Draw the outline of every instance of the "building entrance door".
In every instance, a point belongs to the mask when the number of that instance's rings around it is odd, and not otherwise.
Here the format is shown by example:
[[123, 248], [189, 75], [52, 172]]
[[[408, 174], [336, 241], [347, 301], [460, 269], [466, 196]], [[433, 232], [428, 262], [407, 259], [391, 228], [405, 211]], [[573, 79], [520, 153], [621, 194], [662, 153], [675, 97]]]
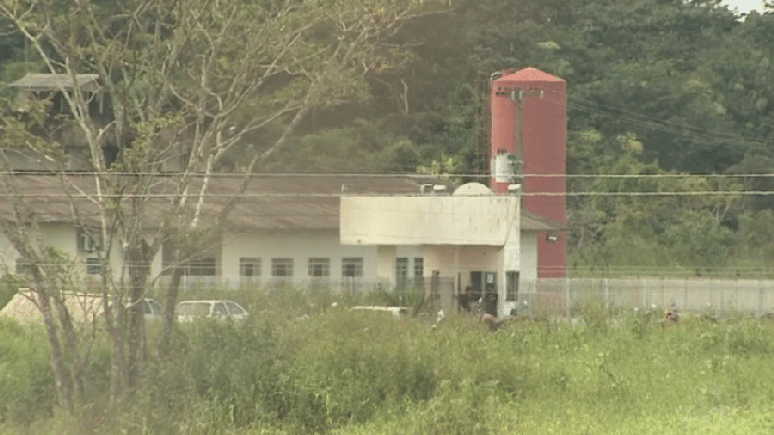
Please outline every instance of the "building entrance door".
[[480, 301], [480, 309], [485, 313], [497, 316], [498, 291], [497, 290], [497, 273], [490, 271], [470, 271], [470, 294], [468, 298], [472, 302]]
[[497, 272], [485, 272], [484, 274], [485, 282], [483, 296], [484, 309], [485, 313], [495, 316], [497, 316], [498, 293], [497, 288]]

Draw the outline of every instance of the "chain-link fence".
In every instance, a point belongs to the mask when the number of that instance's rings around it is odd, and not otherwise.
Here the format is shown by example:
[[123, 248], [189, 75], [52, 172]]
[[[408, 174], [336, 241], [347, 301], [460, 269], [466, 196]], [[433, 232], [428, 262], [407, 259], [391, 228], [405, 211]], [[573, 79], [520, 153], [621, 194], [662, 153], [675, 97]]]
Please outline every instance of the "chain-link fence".
[[[334, 295], [357, 297], [380, 292], [389, 298], [391, 303], [398, 305], [409, 305], [427, 314], [434, 314], [441, 310], [457, 309], [458, 300], [455, 289], [455, 279], [446, 277], [428, 277], [417, 279], [406, 279], [396, 284], [382, 281], [373, 282], [354, 277], [342, 280], [334, 280], [322, 278], [315, 278], [300, 282], [284, 278], [204, 276], [183, 276], [181, 280], [180, 287], [183, 294], [194, 294], [211, 290], [223, 290], [280, 291], [284, 288], [298, 288], [313, 291], [327, 291]], [[159, 286], [168, 285], [168, 280], [160, 280]]]
[[[573, 317], [588, 303], [599, 303], [611, 308], [648, 310], [670, 308], [687, 312], [697, 312], [711, 311], [716, 313], [739, 312], [753, 314], [759, 316], [774, 312], [774, 280], [742, 280], [649, 278], [559, 278], [520, 282], [515, 301], [508, 301], [516, 311], [555, 317]], [[422, 312], [429, 314], [440, 311], [465, 310], [480, 312], [492, 311], [497, 302], [496, 296], [476, 294], [474, 299], [462, 293], [453, 278], [443, 277], [427, 277], [423, 279], [410, 279], [396, 285], [386, 282], [370, 282], [355, 278], [338, 281], [334, 280], [316, 279], [301, 283], [276, 278], [266, 279], [238, 277], [185, 277], [181, 283], [181, 290], [194, 292], [198, 289], [238, 289], [275, 290], [290, 286], [319, 290], [324, 289], [334, 294], [357, 296], [380, 291], [389, 293], [396, 297], [395, 304], [420, 303]]]
[[693, 312], [703, 312], [708, 311], [719, 313], [740, 312], [760, 316], [774, 311], [774, 281], [764, 280], [675, 279], [671, 278], [628, 278], [608, 279], [566, 278], [564, 279], [543, 279], [522, 284], [520, 291], [521, 296], [537, 309], [543, 309], [555, 315], [572, 316], [587, 303], [599, 303], [615, 308], [651, 310], [655, 308], [672, 308], [680, 311]]

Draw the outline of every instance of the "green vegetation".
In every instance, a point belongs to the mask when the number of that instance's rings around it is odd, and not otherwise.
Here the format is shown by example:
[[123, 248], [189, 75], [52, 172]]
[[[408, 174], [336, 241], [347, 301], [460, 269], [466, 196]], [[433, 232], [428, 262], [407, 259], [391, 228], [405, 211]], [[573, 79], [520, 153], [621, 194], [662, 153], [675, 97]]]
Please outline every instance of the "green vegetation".
[[0, 421], [18, 424], [28, 424], [37, 419], [43, 419], [51, 416], [57, 403], [56, 393], [48, 353], [48, 347], [43, 329], [39, 327], [25, 327], [4, 318], [0, 318]]
[[[43, 331], [0, 323], [0, 369], [0, 433], [15, 434], [304, 434], [543, 434], [614, 433], [619, 434], [706, 433], [765, 434], [774, 430], [772, 355], [774, 348], [774, 323], [743, 317], [717, 321], [685, 316], [677, 325], [664, 324], [656, 314], [610, 313], [590, 302], [583, 307], [575, 324], [550, 320], [514, 322], [494, 333], [473, 317], [451, 314], [436, 329], [414, 318], [396, 320], [382, 313], [349, 311], [344, 304], [331, 308], [329, 294], [302, 295], [301, 291], [284, 296], [237, 292], [229, 295], [250, 307], [252, 315], [246, 323], [205, 322], [177, 327], [169, 356], [149, 355], [142, 386], [113, 414], [106, 411], [107, 382], [96, 382], [87, 404], [72, 415], [61, 415], [57, 410]], [[91, 367], [92, 379], [108, 379], [109, 366], [96, 363]], [[94, 351], [104, 354], [108, 347], [98, 339]], [[155, 341], [158, 332], [151, 323], [148, 337]]]
[[25, 281], [17, 275], [11, 273], [0, 276], [0, 307], [3, 307], [12, 299], [19, 289], [25, 286]]

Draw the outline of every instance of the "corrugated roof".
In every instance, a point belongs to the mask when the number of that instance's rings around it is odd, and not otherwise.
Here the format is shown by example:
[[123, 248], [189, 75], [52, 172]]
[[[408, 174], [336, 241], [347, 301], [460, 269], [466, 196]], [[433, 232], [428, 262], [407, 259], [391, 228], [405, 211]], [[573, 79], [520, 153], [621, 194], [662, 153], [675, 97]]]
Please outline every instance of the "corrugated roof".
[[[74, 89], [73, 77], [66, 74], [27, 74], [22, 78], [11, 83], [7, 86], [21, 88], [31, 91], [54, 91], [62, 89], [70, 90]], [[75, 77], [81, 91], [86, 92], [94, 92], [99, 90], [99, 75], [95, 74], [78, 74]]]
[[[337, 231], [339, 227], [340, 195], [386, 196], [420, 195], [421, 185], [434, 183], [432, 179], [413, 177], [385, 177], [362, 175], [351, 176], [335, 175], [296, 175], [290, 176], [256, 175], [250, 182], [246, 192], [240, 196], [227, 221], [228, 230], [238, 232], [265, 231], [326, 230]], [[9, 189], [9, 183], [0, 182], [0, 198], [18, 195], [25, 197], [40, 222], [57, 223], [75, 223], [74, 210], [85, 225], [98, 225], [98, 210], [93, 201], [83, 194], [92, 195], [95, 191], [93, 178], [88, 175], [68, 174], [64, 185], [59, 176], [50, 174], [21, 174], [15, 176], [15, 188]], [[154, 179], [144, 213], [146, 226], [152, 227], [158, 224], [172, 208], [170, 204], [178, 189], [177, 177], [160, 177]], [[203, 222], [211, 222], [218, 217], [220, 211], [238, 192], [243, 178], [232, 176], [216, 176], [211, 179], [204, 202]], [[526, 230], [551, 230], [559, 227], [542, 218], [524, 212], [521, 227]], [[0, 200], [0, 218], [12, 219], [13, 210], [8, 200]], [[199, 178], [189, 192], [189, 203], [197, 203], [201, 181]], [[125, 199], [128, 211], [129, 199]]]
[[564, 229], [564, 225], [553, 222], [540, 216], [534, 215], [522, 209], [521, 214], [521, 224], [522, 230], [541, 231], [547, 231]]

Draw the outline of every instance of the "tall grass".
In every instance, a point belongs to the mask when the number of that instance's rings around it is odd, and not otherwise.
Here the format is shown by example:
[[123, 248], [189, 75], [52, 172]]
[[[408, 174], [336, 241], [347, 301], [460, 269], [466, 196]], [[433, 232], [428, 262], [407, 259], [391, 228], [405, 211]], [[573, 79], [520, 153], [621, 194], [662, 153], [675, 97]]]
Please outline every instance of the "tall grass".
[[0, 422], [8, 424], [28, 424], [34, 420], [51, 416], [57, 401], [53, 374], [48, 357], [47, 344], [42, 328], [19, 325], [9, 320], [0, 318]]
[[[0, 378], [1, 433], [261, 434], [468, 434], [687, 433], [772, 433], [774, 425], [774, 375], [769, 368], [774, 362], [774, 325], [748, 318], [714, 321], [688, 316], [675, 325], [663, 322], [658, 315], [614, 312], [588, 304], [573, 308], [579, 316], [576, 322], [546, 319], [517, 321], [493, 333], [475, 318], [451, 312], [435, 329], [414, 318], [398, 319], [376, 312], [350, 311], [346, 305], [369, 301], [340, 298], [322, 291], [308, 296], [301, 291], [278, 294], [231, 293], [229, 297], [245, 304], [253, 313], [247, 322], [204, 322], [178, 326], [174, 339], [174, 352], [166, 359], [151, 358], [146, 366], [143, 386], [121, 412], [90, 426], [82, 417], [58, 417], [41, 333], [2, 324], [4, 372], [23, 379], [11, 384]], [[24, 365], [31, 357], [38, 363]]]

